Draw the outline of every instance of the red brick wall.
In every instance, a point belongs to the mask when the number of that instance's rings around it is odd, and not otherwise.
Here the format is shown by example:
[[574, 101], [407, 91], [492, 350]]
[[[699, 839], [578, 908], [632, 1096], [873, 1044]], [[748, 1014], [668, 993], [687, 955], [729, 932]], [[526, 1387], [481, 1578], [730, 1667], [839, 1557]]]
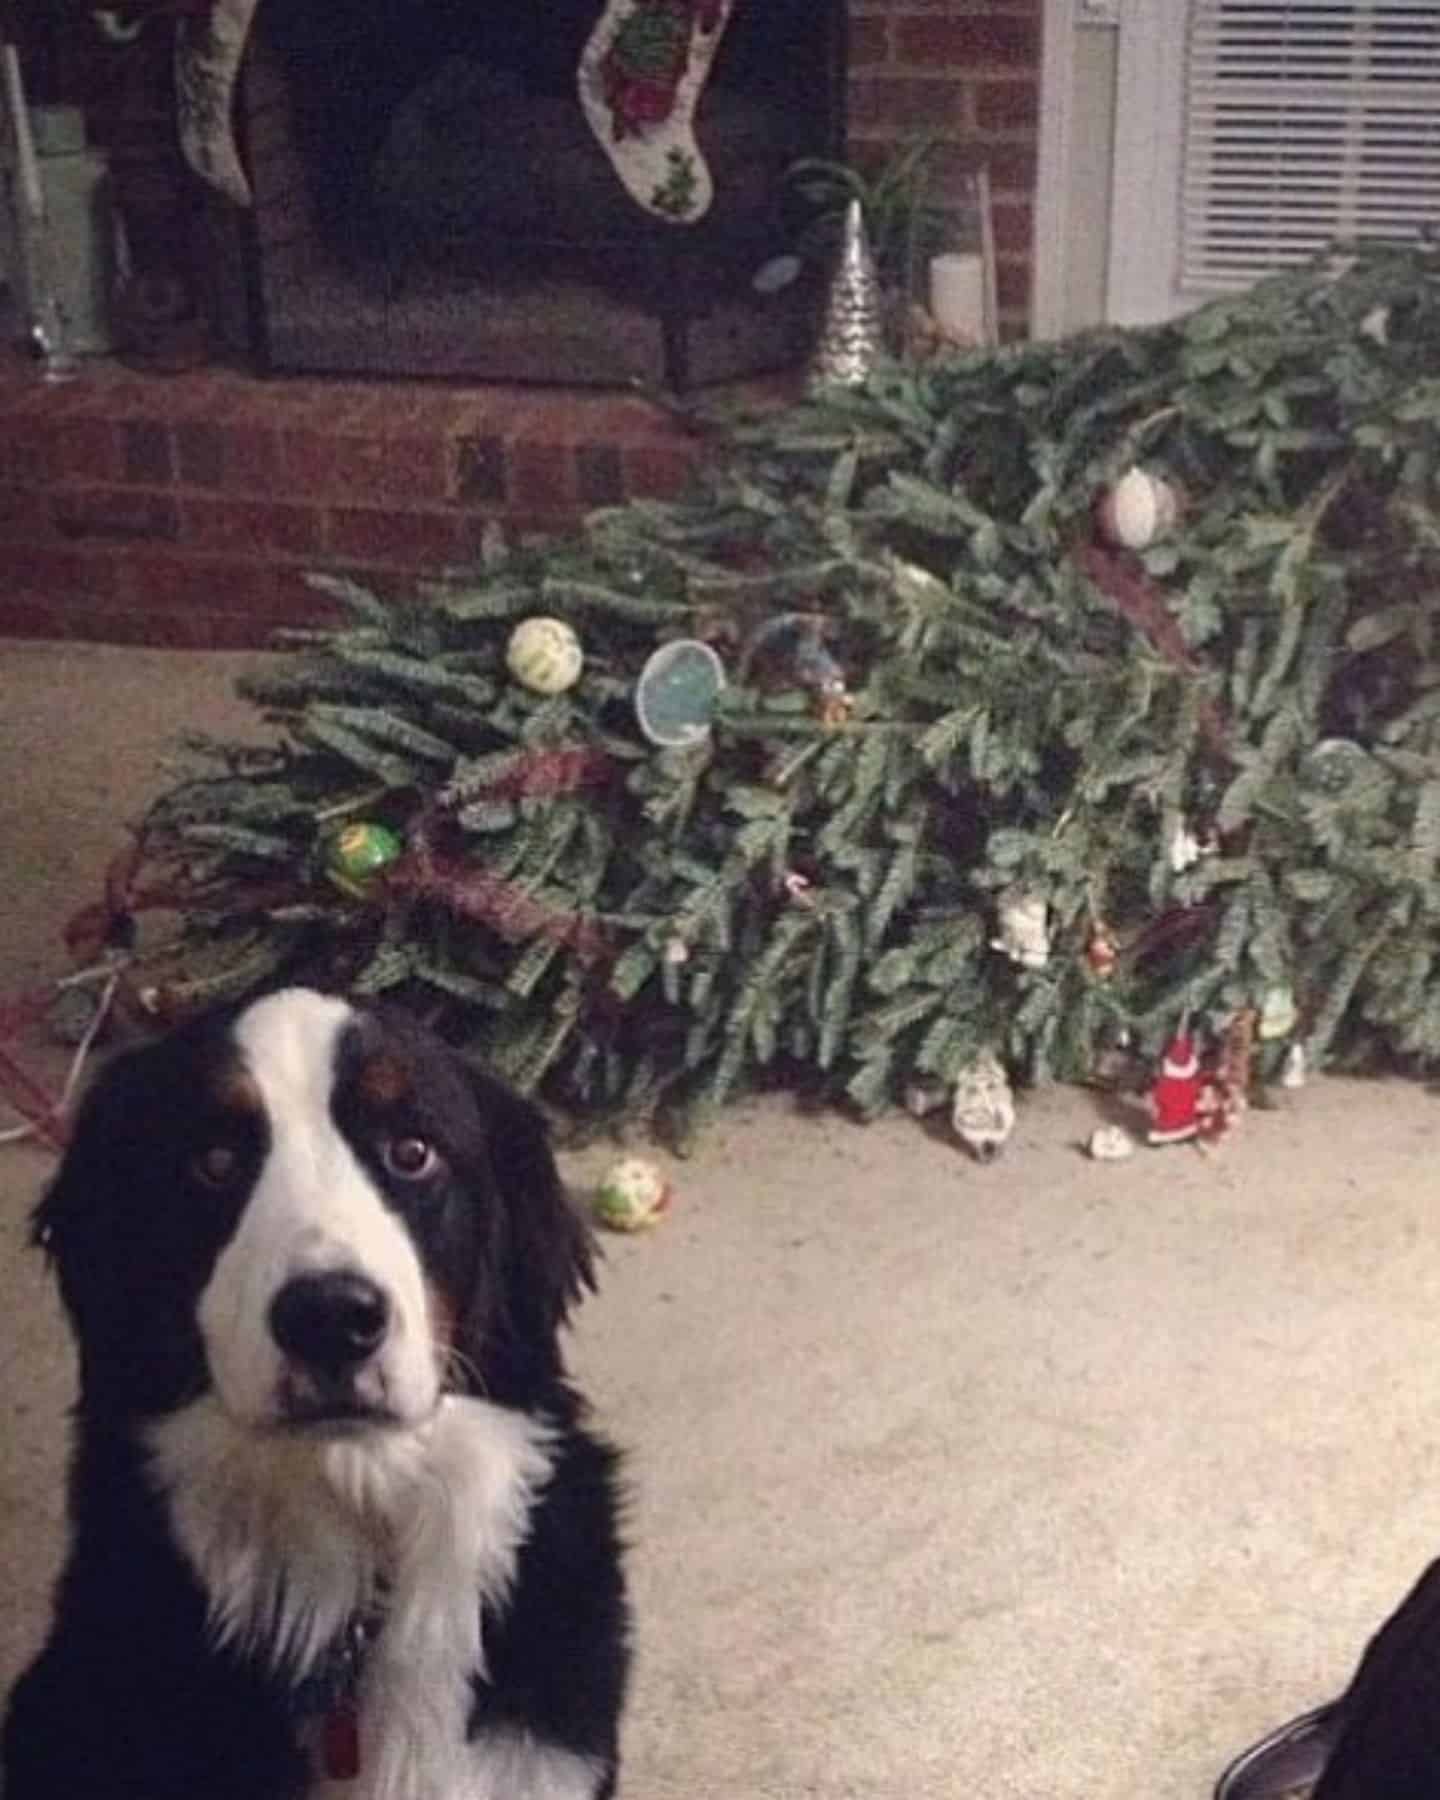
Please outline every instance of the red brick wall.
[[1038, 149], [1041, 30], [1041, 0], [850, 0], [849, 140], [851, 157], [861, 164], [879, 160], [919, 132], [935, 135], [943, 146], [934, 163], [936, 186], [981, 162], [989, 167], [997, 254], [997, 282], [1002, 331], [1007, 336], [1023, 334], [1028, 327], [1031, 275], [1031, 238]]
[[70, 637], [199, 648], [262, 646], [277, 625], [305, 624], [329, 613], [303, 579], [312, 568], [336, 569], [383, 593], [411, 593], [416, 575], [474, 562], [489, 519], [503, 518], [511, 534], [572, 526], [582, 511], [634, 497], [671, 495], [685, 485], [700, 445], [668, 410], [604, 391], [260, 379], [218, 368], [167, 378], [133, 372], [106, 358], [73, 383], [45, 385], [21, 359], [0, 355], [0, 636]]

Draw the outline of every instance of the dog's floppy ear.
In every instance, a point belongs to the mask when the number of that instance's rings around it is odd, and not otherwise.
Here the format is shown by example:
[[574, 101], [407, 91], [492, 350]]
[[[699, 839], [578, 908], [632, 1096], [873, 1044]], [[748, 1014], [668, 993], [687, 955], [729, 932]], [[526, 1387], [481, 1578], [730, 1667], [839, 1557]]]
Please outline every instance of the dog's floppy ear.
[[497, 1351], [516, 1372], [551, 1373], [558, 1367], [557, 1335], [576, 1301], [595, 1286], [596, 1248], [592, 1232], [565, 1190], [550, 1144], [547, 1123], [537, 1107], [494, 1078], [471, 1069], [469, 1077], [484, 1125], [489, 1169], [497, 1213], [488, 1257], [491, 1267], [482, 1269], [465, 1331], [483, 1368], [493, 1368]]
[[91, 1287], [113, 1255], [116, 1224], [111, 1196], [132, 1160], [137, 1136], [145, 1130], [139, 1112], [141, 1065], [147, 1053], [139, 1049], [117, 1056], [93, 1079], [78, 1110], [58, 1170], [31, 1215], [31, 1241], [45, 1252], [59, 1279], [63, 1299], [73, 1317], [86, 1309]]
[[174, 1120], [156, 1115], [155, 1063], [162, 1054], [158, 1046], [145, 1046], [119, 1054], [94, 1078], [80, 1107], [58, 1171], [32, 1214], [32, 1241], [45, 1251], [55, 1273], [79, 1352], [82, 1396], [93, 1401], [103, 1393], [136, 1401], [172, 1389], [184, 1364], [173, 1332], [159, 1334], [154, 1322], [175, 1272], [162, 1265], [158, 1271], [140, 1243], [146, 1209], [133, 1203], [142, 1195], [166, 1192], [163, 1147]]

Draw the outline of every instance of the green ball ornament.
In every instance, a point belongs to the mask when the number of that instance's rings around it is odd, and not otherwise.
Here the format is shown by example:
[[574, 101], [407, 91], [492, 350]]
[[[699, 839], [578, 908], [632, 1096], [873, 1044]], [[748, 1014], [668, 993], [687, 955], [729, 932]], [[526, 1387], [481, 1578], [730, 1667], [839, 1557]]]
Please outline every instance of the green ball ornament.
[[367, 898], [378, 876], [401, 856], [404, 847], [396, 833], [380, 823], [356, 821], [345, 826], [328, 842], [325, 875], [339, 890], [353, 898]]
[[568, 623], [555, 617], [537, 616], [523, 621], [515, 627], [508, 641], [506, 659], [508, 670], [519, 683], [531, 691], [546, 696], [556, 695], [575, 685], [583, 669], [583, 653], [578, 636]]
[[597, 1221], [608, 1229], [624, 1232], [637, 1232], [657, 1224], [670, 1205], [671, 1191], [663, 1173], [652, 1163], [640, 1157], [625, 1157], [613, 1164], [600, 1183], [594, 1195], [593, 1208]]

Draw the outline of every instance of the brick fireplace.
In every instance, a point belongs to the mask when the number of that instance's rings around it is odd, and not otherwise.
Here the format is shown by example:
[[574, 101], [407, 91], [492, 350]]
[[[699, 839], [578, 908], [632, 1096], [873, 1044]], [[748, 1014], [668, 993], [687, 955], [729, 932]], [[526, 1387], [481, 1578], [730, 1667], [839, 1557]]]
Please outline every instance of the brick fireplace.
[[[177, 375], [157, 375], [98, 360], [72, 383], [47, 388], [17, 356], [0, 361], [0, 633], [200, 647], [262, 645], [276, 626], [321, 619], [325, 609], [302, 582], [306, 569], [340, 569], [384, 591], [403, 591], [414, 576], [464, 564], [494, 518], [516, 530], [565, 528], [592, 506], [679, 490], [700, 450], [669, 410], [619, 390], [263, 376], [219, 364]], [[957, 173], [986, 161], [992, 181], [1002, 331], [1022, 334], [1028, 314], [1040, 64], [1040, 0], [850, 0], [847, 139], [855, 161], [881, 156], [919, 127], [940, 135]], [[765, 381], [758, 392], [783, 397], [795, 375]]]

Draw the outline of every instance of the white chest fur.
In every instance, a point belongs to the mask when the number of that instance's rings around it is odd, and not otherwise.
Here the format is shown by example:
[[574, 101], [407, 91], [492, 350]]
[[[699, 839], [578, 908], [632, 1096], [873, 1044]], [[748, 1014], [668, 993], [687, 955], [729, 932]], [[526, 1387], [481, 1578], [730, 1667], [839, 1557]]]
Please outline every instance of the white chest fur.
[[354, 1614], [368, 1608], [382, 1577], [386, 1586], [385, 1623], [370, 1648], [359, 1694], [361, 1771], [358, 1779], [317, 1785], [314, 1799], [359, 1800], [582, 1800], [596, 1789], [596, 1772], [586, 1759], [510, 1735], [466, 1744], [471, 1677], [485, 1670], [482, 1616], [504, 1603], [535, 1498], [551, 1473], [551, 1437], [543, 1422], [480, 1400], [449, 1395], [431, 1419], [417, 1429], [321, 1443], [240, 1429], [211, 1399], [203, 1400], [152, 1429], [153, 1475], [169, 1506], [177, 1539], [208, 1593], [215, 1636], [267, 1657], [293, 1677], [310, 1671]]
[[[470, 1744], [459, 1768], [432, 1759], [415, 1770], [415, 1782], [403, 1789], [406, 1794], [424, 1795], [426, 1800], [593, 1800], [602, 1772], [597, 1764], [588, 1759], [515, 1733], [503, 1733]], [[389, 1792], [372, 1785], [365, 1770], [358, 1780], [318, 1782], [310, 1791], [308, 1800], [370, 1800], [383, 1792], [388, 1800]]]

